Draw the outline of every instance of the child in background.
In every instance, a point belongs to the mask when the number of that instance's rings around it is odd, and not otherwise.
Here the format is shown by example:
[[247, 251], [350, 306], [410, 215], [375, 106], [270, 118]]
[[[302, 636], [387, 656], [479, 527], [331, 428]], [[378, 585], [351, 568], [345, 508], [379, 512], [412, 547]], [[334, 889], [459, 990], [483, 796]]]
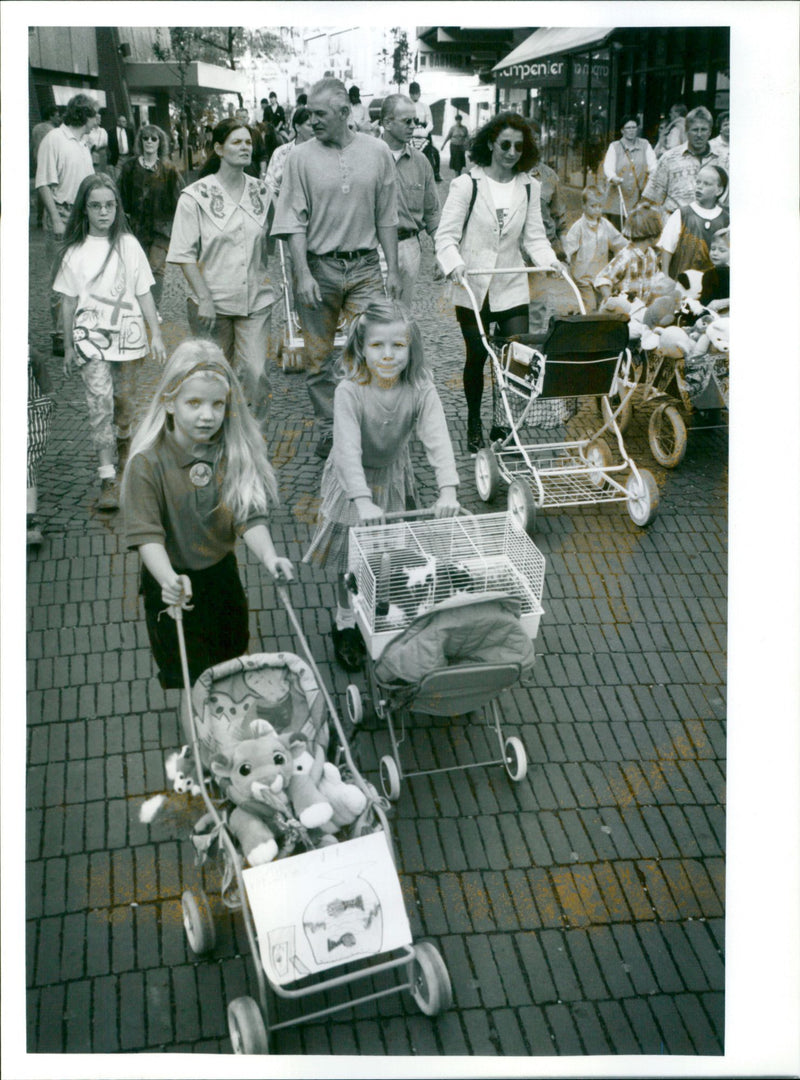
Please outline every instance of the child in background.
[[239, 535], [274, 578], [292, 579], [292, 563], [276, 553], [269, 530], [269, 511], [278, 501], [277, 484], [259, 427], [246, 406], [241, 386], [217, 344], [205, 339], [187, 339], [174, 351], [144, 418], [133, 439], [123, 481], [122, 495], [128, 548], [138, 548], [142, 563], [141, 584], [149, 639], [163, 688], [180, 688], [183, 684], [175, 623], [163, 614], [166, 607], [191, 603], [183, 615], [191, 680], [195, 680], [206, 668], [245, 653], [249, 641], [248, 608], [233, 549]]
[[659, 247], [663, 250], [662, 269], [675, 281], [681, 272], [693, 269], [703, 271], [710, 269], [712, 265], [709, 255], [709, 246], [715, 233], [728, 227], [730, 222], [729, 213], [720, 204], [728, 187], [728, 175], [721, 166], [707, 164], [698, 171], [695, 181], [696, 200], [674, 211], [667, 220], [659, 241]]
[[155, 282], [144, 251], [129, 230], [116, 185], [108, 175], [99, 172], [82, 180], [64, 234], [53, 289], [63, 296], [61, 308], [65, 348], [64, 371], [68, 376], [75, 367], [80, 373], [86, 391], [91, 437], [98, 455], [101, 492], [97, 509], [114, 510], [118, 505], [115, 459], [123, 459], [133, 425], [139, 378], [148, 347], [145, 318], [150, 329], [152, 353], [162, 363], [166, 356], [154, 300], [150, 290]]
[[617, 228], [602, 215], [604, 197], [595, 185], [588, 185], [582, 192], [583, 214], [570, 228], [564, 240], [563, 245], [572, 278], [579, 290], [587, 313], [595, 311], [598, 305], [598, 296], [593, 284], [594, 278], [608, 263], [613, 254], [627, 245], [627, 241]]
[[709, 247], [709, 257], [713, 267], [703, 273], [700, 303], [712, 310], [719, 312], [728, 310], [730, 305], [730, 270], [729, 266], [730, 252], [730, 228], [724, 228], [715, 233]]
[[614, 295], [625, 295], [631, 300], [638, 298], [648, 305], [657, 293], [660, 277], [659, 256], [654, 246], [662, 230], [661, 218], [655, 209], [641, 205], [633, 210], [623, 225], [622, 234], [629, 242], [596, 276], [593, 283], [604, 301]]
[[416, 490], [409, 452], [409, 438], [416, 431], [435, 473], [439, 496], [434, 508], [435, 517], [450, 517], [460, 509], [456, 496], [458, 476], [443, 408], [425, 362], [419, 330], [403, 306], [392, 300], [377, 298], [352, 322], [342, 360], [345, 376], [335, 390], [333, 449], [323, 472], [318, 527], [303, 561], [334, 564], [339, 578], [338, 604], [332, 634], [335, 657], [348, 672], [359, 669], [366, 653], [342, 578], [347, 568], [348, 529], [351, 525], [379, 523], [386, 512], [404, 511], [409, 496], [416, 501]]

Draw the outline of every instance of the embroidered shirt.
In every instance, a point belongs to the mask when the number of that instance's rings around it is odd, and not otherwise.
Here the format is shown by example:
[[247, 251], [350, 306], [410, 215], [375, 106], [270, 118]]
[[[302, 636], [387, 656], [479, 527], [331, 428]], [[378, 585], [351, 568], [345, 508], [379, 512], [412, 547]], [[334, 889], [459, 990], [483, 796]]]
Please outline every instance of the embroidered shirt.
[[239, 202], [235, 202], [213, 174], [188, 185], [180, 195], [173, 225], [167, 262], [181, 264], [198, 263], [218, 314], [243, 317], [268, 307], [277, 299], [268, 274], [266, 245], [267, 217], [271, 196], [265, 183], [247, 175]]

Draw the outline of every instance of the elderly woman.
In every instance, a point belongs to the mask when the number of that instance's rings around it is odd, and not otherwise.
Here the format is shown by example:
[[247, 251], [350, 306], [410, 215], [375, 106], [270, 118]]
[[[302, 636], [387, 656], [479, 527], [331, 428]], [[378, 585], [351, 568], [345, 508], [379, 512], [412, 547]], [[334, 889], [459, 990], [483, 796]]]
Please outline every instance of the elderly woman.
[[166, 134], [159, 126], [148, 124], [139, 128], [134, 141], [134, 155], [122, 165], [119, 181], [120, 194], [130, 227], [146, 253], [155, 281], [152, 293], [158, 307], [162, 291], [172, 224], [180, 194], [184, 184], [180, 173], [169, 159], [169, 142]]
[[251, 129], [236, 118], [226, 118], [214, 127], [211, 139], [212, 150], [197, 180], [184, 189], [178, 203], [167, 260], [180, 265], [191, 289], [187, 302], [190, 331], [197, 336], [210, 336], [216, 340], [241, 379], [252, 411], [263, 427], [269, 411], [269, 382], [266, 367], [272, 306], [276, 298], [267, 271], [266, 235], [271, 196], [265, 183], [244, 173], [252, 158]]
[[[502, 112], [487, 123], [474, 137], [470, 151], [473, 166], [468, 173], [452, 180], [435, 239], [436, 256], [445, 274], [454, 282], [455, 313], [465, 341], [466, 357], [463, 380], [467, 409], [467, 447], [473, 455], [484, 445], [481, 418], [484, 366], [486, 357], [472, 304], [463, 286], [471, 269], [525, 267], [520, 247], [539, 265], [560, 265], [546, 236], [540, 205], [540, 183], [527, 175], [539, 157], [529, 124], [515, 112]], [[515, 275], [476, 276], [468, 279], [485, 327], [497, 321], [502, 337], [526, 332], [529, 324], [529, 287], [526, 273]], [[501, 431], [492, 429], [490, 439], [502, 437]]]
[[639, 137], [639, 122], [635, 115], [624, 116], [621, 126], [621, 138], [611, 143], [605, 156], [603, 170], [609, 189], [605, 213], [618, 227], [640, 200], [650, 174], [657, 166], [656, 154], [648, 141]]

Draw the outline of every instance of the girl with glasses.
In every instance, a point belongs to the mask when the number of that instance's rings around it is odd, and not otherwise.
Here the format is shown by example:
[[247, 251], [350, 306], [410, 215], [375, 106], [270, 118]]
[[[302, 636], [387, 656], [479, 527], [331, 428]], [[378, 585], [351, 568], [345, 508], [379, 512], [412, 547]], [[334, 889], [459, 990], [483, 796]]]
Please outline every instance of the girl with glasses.
[[184, 185], [181, 175], [169, 158], [169, 142], [166, 134], [159, 126], [147, 124], [138, 130], [134, 143], [134, 155], [122, 165], [119, 184], [121, 198], [132, 231], [146, 252], [155, 281], [152, 292], [157, 307], [161, 297], [172, 224], [180, 193]]
[[[452, 181], [435, 238], [436, 256], [444, 272], [453, 283], [455, 310], [465, 343], [466, 355], [463, 380], [467, 409], [467, 449], [472, 456], [484, 445], [481, 416], [484, 370], [486, 355], [471, 302], [463, 286], [470, 269], [525, 268], [521, 247], [536, 266], [559, 266], [558, 259], [547, 239], [541, 213], [539, 182], [526, 174], [538, 161], [538, 153], [530, 127], [524, 118], [513, 112], [502, 112], [477, 132], [469, 149], [473, 168]], [[495, 321], [503, 338], [529, 331], [529, 289], [527, 273], [516, 275], [469, 276], [469, 283], [478, 305], [485, 328]], [[506, 432], [492, 427], [490, 440], [503, 437]]]

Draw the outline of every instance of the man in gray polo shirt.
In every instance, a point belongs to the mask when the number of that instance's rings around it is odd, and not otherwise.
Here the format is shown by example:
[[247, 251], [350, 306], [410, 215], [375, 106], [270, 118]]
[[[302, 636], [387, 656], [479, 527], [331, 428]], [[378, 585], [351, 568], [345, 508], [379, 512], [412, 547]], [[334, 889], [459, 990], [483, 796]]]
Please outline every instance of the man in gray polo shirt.
[[395, 161], [397, 176], [398, 224], [398, 262], [402, 289], [401, 298], [404, 304], [410, 308], [421, 261], [420, 234], [424, 231], [433, 236], [439, 223], [440, 209], [432, 167], [423, 154], [412, 147], [411, 142], [415, 128], [416, 114], [413, 102], [403, 94], [392, 94], [383, 99], [380, 120], [383, 130], [383, 140], [388, 146]]
[[397, 207], [395, 165], [387, 145], [379, 139], [349, 130], [350, 101], [343, 82], [327, 77], [312, 87], [308, 102], [315, 138], [297, 146], [288, 157], [271, 235], [288, 241], [293, 264], [294, 298], [304, 337], [307, 387], [320, 439], [315, 452], [326, 458], [332, 445], [333, 391], [333, 344], [339, 317], [343, 311], [350, 317], [363, 310], [369, 297], [385, 294], [377, 248], [379, 242], [387, 262], [386, 289], [393, 298], [400, 295], [397, 248]]

